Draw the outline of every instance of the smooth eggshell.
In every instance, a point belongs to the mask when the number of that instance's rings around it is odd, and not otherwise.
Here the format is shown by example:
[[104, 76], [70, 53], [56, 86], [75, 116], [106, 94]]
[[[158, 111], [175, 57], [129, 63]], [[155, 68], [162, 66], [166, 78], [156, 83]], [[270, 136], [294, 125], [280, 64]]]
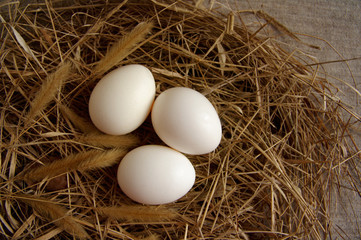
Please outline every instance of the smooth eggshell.
[[123, 135], [131, 132], [140, 126], [145, 120], [149, 113], [155, 97], [155, 82], [152, 74], [145, 66], [134, 64], [121, 67], [109, 73], [100, 80], [92, 91], [89, 101], [89, 114], [94, 125], [102, 132], [113, 135]]
[[206, 97], [194, 90], [183, 87], [175, 87], [162, 92], [156, 99], [153, 105], [151, 116], [154, 129], [158, 136], [169, 146], [184, 153], [191, 154], [203, 154], [208, 153], [217, 148], [221, 140], [222, 132], [221, 122], [215, 109]]
[[157, 145], [146, 145], [137, 148], [129, 152], [121, 161], [118, 168], [117, 178], [120, 187], [125, 194], [136, 202], [153, 205], [169, 203], [174, 201], [185, 195], [193, 186], [195, 179], [195, 171], [190, 161], [182, 154], [168, 147]]

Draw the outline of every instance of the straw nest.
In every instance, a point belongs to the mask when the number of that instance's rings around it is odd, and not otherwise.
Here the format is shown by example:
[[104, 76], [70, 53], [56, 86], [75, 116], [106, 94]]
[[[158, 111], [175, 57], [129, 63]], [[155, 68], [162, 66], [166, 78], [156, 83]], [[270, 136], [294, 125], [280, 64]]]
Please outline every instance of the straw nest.
[[[199, 1], [195, 5], [190, 2], [134, 1], [113, 2], [93, 1], [63, 2], [48, 1], [21, 7], [18, 2], [3, 4], [1, 22], [1, 167], [1, 231], [4, 237], [16, 239], [74, 239], [262, 239], [320, 239], [330, 233], [330, 190], [346, 162], [353, 163], [357, 155], [357, 148], [348, 133], [351, 122], [360, 120], [358, 116], [347, 109], [332, 93], [333, 88], [319, 73], [319, 65], [300, 51], [286, 52], [279, 43], [272, 38], [259, 36], [260, 31], [248, 30], [239, 13], [226, 15], [208, 10]], [[154, 73], [158, 93], [171, 87], [184, 86], [197, 90], [206, 96], [216, 108], [222, 121], [223, 137], [220, 146], [212, 153], [199, 156], [188, 156], [196, 170], [196, 183], [188, 194], [176, 202], [162, 206], [144, 206], [133, 202], [122, 193], [116, 183], [116, 165], [130, 149], [146, 144], [162, 144], [153, 131], [149, 119], [137, 130], [125, 136], [108, 136], [97, 131], [89, 120], [87, 109], [88, 98], [94, 86], [105, 73], [119, 66], [133, 63], [144, 64]], [[260, 30], [268, 24], [298, 41], [296, 37], [264, 12], [250, 12], [265, 23]], [[348, 122], [344, 123], [340, 113], [346, 109]]]

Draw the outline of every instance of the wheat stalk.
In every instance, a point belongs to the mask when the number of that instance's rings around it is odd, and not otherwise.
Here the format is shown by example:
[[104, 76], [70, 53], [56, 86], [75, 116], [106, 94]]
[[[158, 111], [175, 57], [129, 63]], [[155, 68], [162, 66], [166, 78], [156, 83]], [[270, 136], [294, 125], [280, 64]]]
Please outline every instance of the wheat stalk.
[[42, 110], [47, 107], [47, 106], [54, 97], [66, 78], [70, 75], [72, 66], [70, 62], [63, 62], [59, 67], [54, 73], [49, 74], [41, 86], [35, 97], [30, 104], [30, 109], [25, 118], [25, 125], [28, 125], [30, 121], [34, 119], [35, 117], [39, 115]]
[[82, 131], [84, 133], [94, 133], [99, 132], [93, 124], [89, 121], [85, 119], [77, 114], [71, 109], [68, 107], [60, 103], [59, 108], [61, 112], [61, 113], [73, 123], [75, 127]]
[[77, 141], [88, 144], [93, 146], [102, 147], [132, 147], [139, 143], [139, 139], [134, 135], [129, 134], [127, 135], [122, 135], [118, 136], [112, 135], [103, 134], [99, 133], [101, 134], [91, 134], [81, 135], [75, 139], [77, 140]]
[[132, 52], [140, 46], [137, 44], [144, 40], [147, 34], [149, 33], [153, 26], [153, 22], [141, 22], [129, 33], [121, 38], [118, 42], [115, 42], [111, 48], [110, 48], [106, 54], [97, 64], [94, 70], [94, 74], [100, 75], [112, 68], [114, 66], [118, 64]]
[[157, 222], [170, 220], [174, 219], [179, 215], [172, 209], [159, 206], [138, 206], [121, 205], [123, 206], [101, 207], [96, 208], [96, 211], [100, 214], [108, 217], [113, 219], [129, 221], [148, 222]]
[[75, 154], [70, 155], [60, 160], [55, 161], [51, 163], [37, 168], [29, 171], [24, 176], [25, 180], [31, 182], [35, 182], [40, 181], [46, 178], [50, 178], [69, 172], [77, 170], [80, 171], [86, 171], [111, 166], [118, 162], [119, 162], [120, 158], [124, 156], [127, 150], [121, 149], [114, 149], [106, 151], [96, 150], [92, 150]]
[[80, 239], [88, 239], [89, 237], [84, 228], [77, 222], [75, 217], [68, 215], [68, 211], [64, 208], [55, 203], [48, 199], [33, 196], [25, 195], [17, 195], [16, 199], [21, 201], [33, 208], [38, 214], [57, 225], [59, 228]]

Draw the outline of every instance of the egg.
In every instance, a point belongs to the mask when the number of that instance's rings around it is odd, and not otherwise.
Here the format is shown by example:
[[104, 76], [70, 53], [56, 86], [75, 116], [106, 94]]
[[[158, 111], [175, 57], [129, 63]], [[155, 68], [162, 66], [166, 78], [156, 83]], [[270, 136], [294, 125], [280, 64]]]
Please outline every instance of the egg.
[[116, 135], [123, 135], [131, 132], [139, 127], [145, 120], [149, 114], [155, 97], [155, 82], [152, 74], [149, 69], [141, 65], [135, 64], [120, 67], [105, 75], [97, 84], [90, 95], [89, 104], [89, 114], [92, 121], [99, 130], [107, 134]]
[[189, 88], [181, 87], [175, 87], [162, 92], [156, 99], [153, 105], [151, 116], [152, 123], [155, 131], [160, 138], [169, 146], [181, 152], [189, 154], [203, 154], [208, 153], [216, 149], [221, 140], [222, 134], [222, 126], [218, 115], [215, 109], [208, 99], [200, 93]]
[[195, 179], [195, 171], [193, 166], [186, 156], [177, 151], [165, 146], [155, 145], [145, 145], [134, 149], [125, 155], [121, 161], [118, 168], [117, 177], [118, 183], [122, 191], [130, 198], [139, 203], [154, 205], [170, 203], [175, 201], [185, 195], [193, 186]]

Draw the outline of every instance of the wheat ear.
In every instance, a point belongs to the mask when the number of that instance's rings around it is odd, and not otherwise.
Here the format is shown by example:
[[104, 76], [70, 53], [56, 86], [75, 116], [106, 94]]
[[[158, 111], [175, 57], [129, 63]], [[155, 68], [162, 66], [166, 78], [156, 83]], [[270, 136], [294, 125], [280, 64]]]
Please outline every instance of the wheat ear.
[[34, 169], [27, 172], [24, 177], [26, 181], [33, 182], [37, 182], [42, 180], [46, 178], [50, 178], [69, 172], [77, 170], [80, 171], [86, 171], [111, 166], [119, 162], [121, 158], [126, 154], [126, 150], [122, 149], [114, 149], [105, 151], [99, 150], [92, 150], [75, 154], [70, 155], [60, 160], [55, 161], [49, 164]]
[[70, 120], [73, 125], [84, 133], [95, 133], [99, 132], [97, 129], [91, 122], [75, 113], [73, 110], [66, 106], [62, 104], [60, 104], [59, 107], [60, 110], [63, 115]]
[[101, 207], [96, 208], [96, 210], [99, 214], [115, 219], [119, 220], [147, 222], [157, 222], [170, 220], [174, 219], [178, 216], [176, 212], [172, 209], [167, 208], [159, 206], [136, 206], [122, 205], [124, 206]]
[[35, 117], [39, 115], [42, 110], [47, 107], [51, 100], [53, 100], [57, 92], [63, 83], [66, 78], [68, 78], [71, 72], [71, 68], [72, 66], [70, 62], [63, 62], [55, 72], [48, 75], [37, 93], [35, 97], [30, 104], [30, 109], [25, 118], [25, 125], [28, 125], [30, 121], [34, 119]]
[[77, 141], [88, 144], [93, 146], [102, 147], [133, 147], [139, 143], [139, 139], [134, 135], [130, 134], [117, 136], [104, 134], [98, 133], [100, 134], [88, 134], [82, 135], [76, 138]]
[[100, 75], [111, 69], [114, 66], [118, 64], [131, 53], [139, 47], [139, 43], [144, 40], [147, 34], [149, 33], [153, 26], [153, 22], [141, 22], [130, 32], [126, 35], [122, 37], [119, 41], [115, 42], [111, 48], [110, 48], [106, 54], [97, 64], [94, 70], [94, 75]]
[[57, 225], [59, 228], [80, 239], [88, 239], [89, 237], [84, 228], [77, 222], [75, 217], [68, 215], [67, 209], [55, 203], [48, 199], [32, 196], [27, 195], [23, 194], [24, 195], [19, 195], [16, 199], [21, 201], [33, 208], [38, 214]]

